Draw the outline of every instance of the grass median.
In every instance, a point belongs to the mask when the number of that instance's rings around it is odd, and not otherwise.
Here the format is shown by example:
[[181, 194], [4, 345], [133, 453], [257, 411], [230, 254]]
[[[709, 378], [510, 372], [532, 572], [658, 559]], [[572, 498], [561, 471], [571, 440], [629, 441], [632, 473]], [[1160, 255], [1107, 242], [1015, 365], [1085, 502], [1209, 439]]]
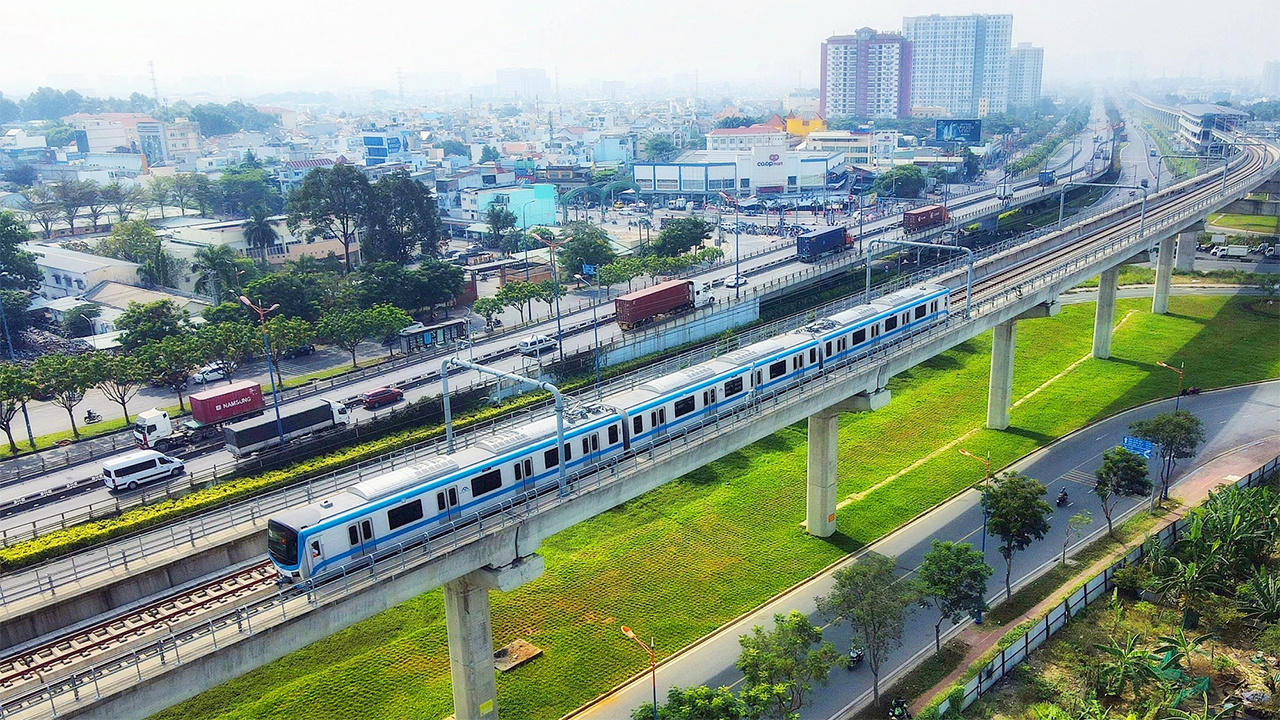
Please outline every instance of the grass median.
[[[623, 623], [656, 640], [663, 658], [854, 550], [877, 539], [977, 480], [982, 469], [952, 451], [910, 467], [939, 447], [971, 431], [963, 446], [1002, 465], [1072, 430], [1123, 409], [1176, 391], [1177, 378], [1154, 363], [1186, 361], [1187, 382], [1206, 388], [1280, 376], [1280, 343], [1276, 322], [1244, 312], [1234, 297], [1172, 297], [1168, 316], [1148, 315], [1149, 300], [1120, 300], [1117, 317], [1129, 316], [1115, 334], [1112, 361], [1088, 360], [1054, 379], [1091, 350], [1093, 304], [1065, 306], [1057, 318], [1022, 322], [1018, 340], [1014, 398], [1036, 393], [1013, 410], [1013, 427], [1003, 432], [983, 430], [991, 335], [980, 336], [891, 381], [891, 405], [873, 414], [842, 416], [839, 452], [842, 497], [861, 493], [838, 513], [838, 534], [825, 540], [808, 537], [797, 528], [804, 515], [806, 444], [804, 424], [798, 424], [548, 540], [542, 547], [547, 569], [543, 577], [513, 592], [492, 594], [495, 646], [522, 636], [545, 651], [540, 658], [499, 678], [499, 705], [507, 718], [556, 718], [647, 666], [647, 660], [618, 630]], [[444, 717], [452, 713], [443, 602], [437, 589], [161, 713], [160, 718]]]

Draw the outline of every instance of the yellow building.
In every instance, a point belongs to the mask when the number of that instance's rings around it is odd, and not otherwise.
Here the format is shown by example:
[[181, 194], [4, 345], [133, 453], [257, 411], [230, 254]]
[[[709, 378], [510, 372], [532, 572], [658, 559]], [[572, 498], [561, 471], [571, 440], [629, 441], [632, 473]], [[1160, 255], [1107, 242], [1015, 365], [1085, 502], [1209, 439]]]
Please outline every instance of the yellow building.
[[816, 113], [811, 111], [789, 114], [786, 120], [786, 132], [790, 135], [800, 137], [806, 137], [812, 132], [821, 132], [827, 129], [824, 119]]

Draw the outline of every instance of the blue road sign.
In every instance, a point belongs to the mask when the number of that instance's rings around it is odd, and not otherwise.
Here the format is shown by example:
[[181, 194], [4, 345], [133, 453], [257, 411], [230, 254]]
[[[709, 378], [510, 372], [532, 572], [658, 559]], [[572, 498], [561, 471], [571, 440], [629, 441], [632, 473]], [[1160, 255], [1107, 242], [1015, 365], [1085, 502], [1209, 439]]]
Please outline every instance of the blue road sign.
[[1154, 452], [1154, 446], [1151, 442], [1129, 436], [1124, 436], [1121, 443], [1121, 447], [1147, 459], [1151, 459]]
[[582, 274], [590, 276], [594, 276], [596, 272], [596, 266], [591, 264], [584, 263], [582, 266]]

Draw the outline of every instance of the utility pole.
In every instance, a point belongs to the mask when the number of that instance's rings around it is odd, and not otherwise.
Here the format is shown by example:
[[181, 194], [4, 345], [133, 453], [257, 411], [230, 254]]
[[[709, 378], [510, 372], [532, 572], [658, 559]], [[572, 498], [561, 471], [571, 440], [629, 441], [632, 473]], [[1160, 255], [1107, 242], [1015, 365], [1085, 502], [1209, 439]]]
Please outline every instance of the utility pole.
[[158, 92], [158, 86], [154, 66], [154, 61], [149, 61], [148, 64], [150, 75], [153, 86], [153, 97], [157, 106], [161, 106], [161, 101]]

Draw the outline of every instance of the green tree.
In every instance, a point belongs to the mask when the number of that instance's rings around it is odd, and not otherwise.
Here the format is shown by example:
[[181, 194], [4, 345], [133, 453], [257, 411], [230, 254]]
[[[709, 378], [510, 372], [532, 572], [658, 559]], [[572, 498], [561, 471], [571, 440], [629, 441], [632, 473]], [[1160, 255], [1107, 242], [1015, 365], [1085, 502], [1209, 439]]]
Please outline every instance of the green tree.
[[485, 221], [489, 228], [489, 235], [488, 239], [492, 247], [500, 247], [502, 240], [516, 227], [517, 217], [505, 204], [492, 203], [485, 209]]
[[63, 332], [70, 338], [80, 338], [89, 336], [93, 334], [92, 320], [98, 318], [102, 312], [99, 305], [95, 303], [82, 303], [65, 312], [61, 324]]
[[873, 187], [877, 193], [894, 197], [911, 198], [919, 197], [925, 186], [925, 173], [916, 165], [903, 165], [894, 168], [879, 175], [874, 182]]
[[356, 350], [360, 344], [373, 338], [379, 338], [386, 334], [402, 328], [411, 323], [412, 319], [400, 309], [389, 305], [379, 305], [365, 310], [333, 309], [323, 314], [316, 325], [316, 334], [321, 338], [350, 352], [353, 368], [357, 367]]
[[99, 196], [116, 214], [118, 222], [127, 221], [132, 213], [144, 202], [143, 193], [140, 188], [123, 186], [117, 181], [112, 181], [100, 189]]
[[659, 256], [672, 257], [684, 254], [695, 248], [700, 248], [705, 240], [709, 239], [714, 229], [713, 225], [695, 217], [679, 218], [669, 221], [666, 227], [662, 229], [656, 241], [650, 246], [653, 252]]
[[1130, 424], [1129, 428], [1134, 437], [1149, 441], [1158, 447], [1161, 459], [1160, 474], [1160, 492], [1153, 495], [1152, 506], [1154, 510], [1160, 499], [1167, 499], [1170, 480], [1177, 460], [1193, 457], [1198, 447], [1205, 439], [1203, 422], [1189, 411], [1179, 410], [1178, 411], [1158, 414], [1148, 419], [1140, 420]]
[[104, 196], [101, 188], [95, 183], [93, 183], [93, 190], [88, 196], [86, 201], [85, 208], [87, 216], [92, 224], [92, 229], [94, 233], [98, 232], [101, 221], [105, 215], [109, 205], [108, 199]]
[[362, 252], [367, 262], [386, 261], [406, 264], [411, 261], [415, 250], [420, 251], [425, 258], [433, 258], [439, 255], [441, 236], [441, 226], [435, 200], [426, 185], [413, 179], [404, 171], [398, 171], [382, 178], [372, 186], [370, 208], [366, 218], [367, 232], [362, 241]]
[[194, 173], [179, 173], [172, 177], [173, 181], [170, 189], [172, 200], [174, 205], [184, 211], [190, 208], [194, 200], [195, 188]]
[[538, 284], [517, 280], [509, 280], [500, 287], [495, 298], [504, 305], [518, 310], [523, 324], [527, 307], [531, 312], [531, 301], [537, 298]]
[[442, 148], [446, 156], [459, 156], [470, 157], [470, 152], [468, 146], [461, 142], [454, 140], [445, 140], [437, 146]]
[[279, 312], [281, 316], [301, 318], [314, 323], [320, 315], [320, 306], [316, 300], [318, 289], [315, 281], [304, 276], [287, 273], [273, 273], [245, 284], [243, 293], [260, 306], [269, 307], [274, 304], [280, 304]]
[[1093, 490], [1100, 501], [1101, 509], [1106, 520], [1109, 535], [1114, 537], [1113, 524], [1113, 514], [1116, 504], [1121, 497], [1145, 495], [1151, 491], [1151, 482], [1148, 476], [1147, 462], [1144, 458], [1121, 447], [1115, 447], [1104, 451], [1101, 466], [1095, 472], [1096, 483]]
[[744, 692], [757, 688], [781, 688], [781, 693], [770, 693], [772, 702], [762, 708], [760, 717], [782, 720], [789, 717], [804, 705], [805, 697], [815, 683], [826, 684], [829, 670], [841, 660], [833, 644], [822, 640], [822, 631], [797, 610], [787, 615], [774, 614], [774, 628], [766, 632], [761, 626], [753, 627], [751, 634], [740, 636], [739, 640], [742, 650], [735, 667], [743, 674]]
[[227, 383], [231, 383], [234, 374], [246, 360], [261, 350], [261, 338], [258, 328], [246, 323], [224, 323], [203, 325], [196, 332], [195, 336], [197, 345], [201, 350], [204, 359], [217, 362], [222, 365]]
[[265, 208], [269, 214], [279, 212], [282, 208], [282, 201], [273, 179], [267, 171], [242, 164], [224, 172], [218, 181], [217, 196], [222, 212], [231, 217], [240, 218], [249, 217], [256, 208]]
[[185, 333], [166, 337], [158, 342], [148, 343], [136, 352], [141, 364], [147, 371], [150, 379], [173, 390], [177, 396], [180, 411], [185, 411], [183, 404], [183, 395], [190, 374], [204, 363], [203, 351], [193, 334]]
[[282, 316], [276, 316], [266, 322], [266, 333], [277, 377], [278, 384], [283, 385], [283, 378], [280, 364], [283, 354], [311, 344], [315, 338], [315, 330], [311, 323], [301, 319]]
[[121, 406], [126, 425], [132, 422], [128, 409], [128, 402], [135, 397], [149, 378], [146, 365], [130, 355], [114, 355], [102, 353], [95, 353], [87, 357], [90, 363], [94, 364], [93, 374], [97, 380], [97, 387], [111, 400]]
[[994, 571], [986, 562], [982, 552], [974, 549], [970, 544], [935, 540], [916, 571], [916, 588], [921, 606], [934, 608], [940, 615], [935, 627], [935, 651], [940, 653], [940, 629], [943, 622], [958, 623], [967, 615], [976, 615], [988, 609], [985, 597], [987, 582]]
[[486, 144], [482, 147], [482, 151], [479, 160], [480, 163], [494, 162], [501, 159], [500, 153], [494, 148]]
[[1122, 641], [1116, 641], [1109, 645], [1095, 644], [1094, 648], [1104, 653], [1104, 658], [1099, 667], [1099, 679], [1104, 693], [1115, 698], [1123, 694], [1126, 687], [1132, 687], [1135, 697], [1139, 697], [1140, 689], [1155, 678], [1154, 669], [1154, 659], [1148, 651], [1141, 646], [1139, 634], [1131, 633]]
[[288, 202], [288, 227], [295, 236], [305, 229], [305, 237], [309, 240], [327, 236], [338, 238], [343, 243], [345, 271], [351, 271], [350, 245], [355, 240], [358, 229], [364, 224], [371, 190], [366, 177], [358, 168], [347, 164], [340, 164], [330, 168], [318, 168], [306, 175], [301, 185], [290, 194]]
[[677, 149], [670, 136], [664, 135], [655, 135], [647, 140], [644, 147], [647, 157], [651, 160], [658, 162], [666, 162], [670, 160], [675, 156]]
[[500, 313], [504, 306], [502, 302], [495, 297], [481, 297], [476, 300], [472, 308], [473, 312], [485, 318], [487, 328], [492, 326], [494, 317]]
[[239, 255], [228, 245], [211, 245], [198, 248], [193, 255], [192, 272], [197, 274], [195, 290], [202, 293], [208, 293], [215, 304], [239, 294], [240, 276]]
[[[389, 304], [377, 304], [364, 311], [368, 319], [369, 326], [373, 337], [380, 339], [388, 338], [413, 322], [412, 317], [399, 308]], [[394, 346], [391, 346], [391, 352], [394, 352]]]
[[1049, 519], [1053, 510], [1042, 498], [1046, 492], [1045, 486], [1035, 480], [1016, 472], [1010, 472], [997, 479], [987, 492], [988, 534], [999, 539], [999, 552], [1006, 562], [1005, 585], [1007, 598], [1011, 597], [1011, 574], [1013, 557], [1033, 542], [1044, 538], [1050, 527]]
[[190, 184], [191, 200], [201, 217], [207, 217], [222, 202], [220, 186], [212, 181], [207, 175], [197, 173], [190, 176]]
[[273, 224], [266, 209], [262, 205], [252, 209], [249, 218], [242, 223], [245, 240], [250, 249], [259, 253], [261, 262], [266, 262], [268, 249], [275, 245], [280, 237]]
[[562, 296], [563, 290], [557, 283], [551, 280], [547, 280], [537, 284], [534, 299], [538, 300], [547, 304], [549, 314], [551, 313], [557, 298]]
[[13, 436], [12, 423], [17, 413], [35, 394], [37, 385], [28, 369], [15, 363], [0, 363], [0, 428], [7, 436], [11, 455], [19, 452]]
[[[729, 688], [721, 687], [713, 690], [705, 686], [686, 688], [673, 687], [668, 692], [665, 704], [658, 708], [658, 720], [742, 720], [746, 718], [743, 702]], [[652, 703], [645, 703], [631, 713], [632, 720], [651, 720], [653, 713]]]
[[53, 195], [62, 213], [63, 218], [74, 235], [75, 223], [81, 210], [93, 200], [97, 190], [96, 184], [91, 181], [84, 181], [69, 179], [60, 182], [52, 186]]
[[1064, 535], [1063, 549], [1060, 562], [1064, 567], [1066, 564], [1066, 558], [1069, 545], [1072, 539], [1077, 539], [1082, 536], [1085, 528], [1093, 523], [1092, 514], [1087, 511], [1081, 511], [1070, 516]]
[[1195, 561], [1184, 561], [1176, 556], [1171, 556], [1166, 559], [1160, 572], [1153, 580], [1151, 590], [1162, 596], [1165, 602], [1172, 605], [1183, 614], [1183, 627], [1189, 628], [1196, 627], [1198, 614], [1208, 606], [1215, 592], [1222, 590], [1222, 584], [1209, 565]]
[[0, 290], [35, 291], [39, 289], [42, 279], [42, 274], [36, 262], [36, 256], [22, 249], [21, 244], [32, 239], [32, 235], [24, 224], [10, 211], [0, 209], [0, 267], [7, 273], [0, 277]]
[[559, 267], [566, 276], [581, 273], [583, 264], [589, 264], [601, 269], [616, 260], [616, 254], [609, 241], [609, 237], [604, 230], [588, 222], [575, 222], [570, 224], [561, 232], [561, 244], [559, 248]]
[[628, 292], [630, 292], [632, 280], [641, 275], [645, 274], [643, 259], [636, 257], [631, 256], [618, 258], [598, 271], [598, 280], [605, 287], [623, 282], [627, 283]]
[[1188, 636], [1183, 628], [1179, 627], [1174, 633], [1158, 637], [1159, 643], [1153, 650], [1157, 655], [1169, 657], [1171, 661], [1181, 667], [1185, 661], [1184, 672], [1189, 675], [1194, 675], [1194, 669], [1192, 663], [1193, 656], [1203, 652], [1199, 648], [1213, 636], [1209, 634]]
[[171, 300], [161, 300], [150, 303], [142, 304], [133, 301], [114, 323], [118, 330], [122, 331], [120, 338], [121, 347], [128, 353], [146, 344], [160, 341], [167, 337], [188, 333], [189, 312], [181, 309]]
[[51, 238], [54, 225], [62, 215], [62, 211], [55, 198], [51, 188], [44, 186], [36, 186], [25, 190], [20, 193], [25, 201], [24, 214], [40, 225], [46, 239]]
[[38, 357], [31, 365], [32, 377], [40, 389], [51, 396], [51, 402], [67, 412], [74, 438], [79, 441], [80, 435], [74, 416], [74, 408], [83, 400], [85, 391], [98, 383], [100, 378], [95, 374], [96, 368], [90, 357], [81, 355], [48, 354]]
[[882, 665], [890, 652], [901, 644], [908, 609], [919, 600], [911, 583], [900, 582], [895, 572], [895, 559], [877, 554], [870, 554], [833, 574], [834, 587], [828, 595], [816, 599], [818, 610], [834, 624], [846, 621], [852, 626], [853, 634], [862, 644], [873, 678], [873, 699], [879, 701], [879, 678]]
[[[24, 291], [0, 290], [0, 303], [3, 307], [7, 322], [8, 329], [11, 336], [31, 326], [31, 314], [29, 310], [31, 302], [31, 295]], [[0, 342], [4, 341], [3, 335], [0, 333]]]
[[173, 178], [164, 176], [152, 176], [146, 190], [148, 197], [152, 205], [158, 208], [160, 212], [161, 219], [165, 219], [165, 208], [171, 197], [174, 183]]
[[235, 322], [239, 323], [250, 322], [257, 322], [257, 316], [239, 302], [224, 301], [215, 306], [204, 308], [201, 312], [201, 316], [208, 323], [215, 323]]
[[181, 263], [176, 256], [164, 250], [161, 239], [157, 238], [148, 245], [137, 272], [141, 281], [146, 285], [171, 288], [176, 287], [182, 270]]

